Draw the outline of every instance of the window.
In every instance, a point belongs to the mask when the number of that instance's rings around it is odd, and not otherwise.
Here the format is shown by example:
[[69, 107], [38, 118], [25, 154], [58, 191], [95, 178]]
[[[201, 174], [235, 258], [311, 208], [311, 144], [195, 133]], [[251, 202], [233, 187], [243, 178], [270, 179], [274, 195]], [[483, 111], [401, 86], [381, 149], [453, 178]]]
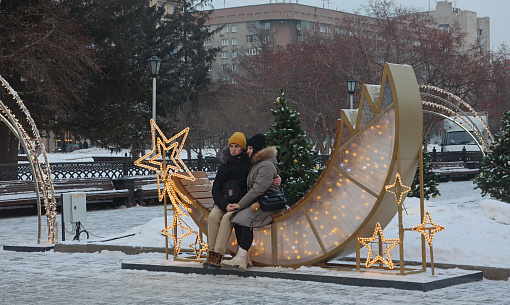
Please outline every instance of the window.
[[441, 24], [437, 27], [441, 30], [446, 31], [448, 32], [449, 30], [449, 24]]
[[297, 22], [296, 27], [297, 31], [300, 31], [301, 29], [301, 23], [299, 22]]
[[210, 65], [209, 64], [208, 69], [209, 72], [212, 71], [212, 65]]
[[226, 26], [224, 26], [222, 31], [225, 33], [229, 33], [229, 29], [228, 25]]
[[345, 35], [346, 34], [346, 30], [343, 28], [335, 28], [336, 35], [337, 34]]
[[327, 34], [331, 33], [331, 28], [332, 27], [328, 26], [326, 28], [326, 33], [329, 33]]
[[257, 22], [253, 21], [250, 21], [246, 23], [246, 26], [248, 30], [255, 29], [257, 28]]
[[235, 83], [239, 83], [238, 82], [236, 78], [233, 78], [232, 81], [232, 83], [237, 84]]
[[232, 38], [232, 45], [237, 45], [237, 38]]
[[320, 33], [325, 33], [325, 26], [321, 25], [320, 28]]
[[313, 26], [313, 31], [316, 32], [317, 32], [317, 26], [315, 23]]
[[222, 54], [222, 58], [229, 58], [230, 56], [230, 55], [229, 51], [223, 51]]
[[264, 38], [264, 42], [269, 43], [271, 41], [271, 37], [269, 36], [265, 36]]
[[270, 29], [270, 22], [263, 22], [262, 25], [262, 29]]
[[222, 67], [222, 71], [228, 71], [229, 69], [229, 64], [223, 64]]
[[236, 33], [237, 31], [237, 25], [232, 25], [232, 33]]
[[222, 39], [222, 46], [228, 46], [229, 44], [229, 39], [228, 38], [226, 39]]
[[232, 70], [234, 71], [238, 69], [238, 65], [236, 64], [232, 64]]
[[238, 54], [238, 52], [237, 51], [233, 51], [232, 54], [232, 58], [237, 58]]
[[478, 32], [478, 36], [481, 36], [483, 32], [483, 29], [480, 29], [480, 28], [476, 31]]
[[258, 40], [256, 35], [246, 35], [246, 42], [257, 42]]
[[257, 53], [257, 49], [255, 48], [249, 48], [251, 49], [247, 49], [246, 54], [247, 55], [256, 55]]
[[212, 45], [212, 40], [210, 39], [205, 39], [204, 44], [205, 46], [209, 46]]

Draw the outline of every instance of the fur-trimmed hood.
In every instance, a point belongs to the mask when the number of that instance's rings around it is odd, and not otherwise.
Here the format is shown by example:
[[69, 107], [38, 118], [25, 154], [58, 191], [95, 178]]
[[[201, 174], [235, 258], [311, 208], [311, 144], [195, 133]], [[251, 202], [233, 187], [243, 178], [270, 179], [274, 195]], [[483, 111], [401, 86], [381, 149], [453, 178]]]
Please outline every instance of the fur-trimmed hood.
[[230, 150], [228, 146], [226, 146], [221, 152], [219, 158], [222, 164], [226, 164], [234, 160], [235, 159], [242, 159], [247, 158], [247, 155], [245, 151], [243, 151], [239, 154], [235, 156], [233, 156], [230, 154]]
[[221, 163], [226, 164], [230, 160], [231, 156], [228, 145], [221, 151], [219, 160], [220, 158]]
[[278, 152], [276, 147], [274, 146], [269, 146], [259, 151], [254, 154], [251, 160], [252, 164], [254, 164], [258, 163], [262, 161], [269, 160], [273, 162], [274, 163], [276, 163], [277, 152]]

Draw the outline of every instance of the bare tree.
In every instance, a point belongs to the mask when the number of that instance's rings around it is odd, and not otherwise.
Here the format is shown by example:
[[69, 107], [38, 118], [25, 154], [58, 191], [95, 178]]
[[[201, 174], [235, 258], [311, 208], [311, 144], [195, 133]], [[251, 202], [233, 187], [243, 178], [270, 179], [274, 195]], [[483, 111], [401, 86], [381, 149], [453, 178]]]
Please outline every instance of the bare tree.
[[[94, 56], [90, 38], [81, 35], [81, 27], [73, 21], [66, 6], [60, 1], [41, 0], [37, 1], [0, 1], [0, 58], [0, 70], [5, 72], [4, 76], [18, 92], [35, 118], [40, 129], [55, 130], [59, 129], [57, 118], [65, 114], [66, 110], [74, 103], [81, 103], [81, 99], [86, 92], [90, 74], [99, 72], [99, 68]], [[0, 123], [0, 129], [6, 129], [4, 125]], [[7, 147], [2, 145], [0, 149]], [[10, 138], [15, 141], [14, 137]]]

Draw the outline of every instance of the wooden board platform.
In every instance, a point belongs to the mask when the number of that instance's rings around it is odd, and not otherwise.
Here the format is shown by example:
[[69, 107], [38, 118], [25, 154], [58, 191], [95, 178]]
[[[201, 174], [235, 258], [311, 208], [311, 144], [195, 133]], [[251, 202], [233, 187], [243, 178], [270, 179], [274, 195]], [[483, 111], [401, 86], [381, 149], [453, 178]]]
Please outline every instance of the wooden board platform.
[[171, 272], [187, 274], [220, 275], [236, 275], [242, 277], [259, 277], [327, 283], [356, 286], [361, 286], [409, 290], [428, 291], [465, 283], [483, 280], [483, 272], [477, 271], [454, 269], [436, 269], [436, 276], [425, 273], [401, 276], [376, 272], [337, 271], [325, 270], [319, 267], [302, 267], [298, 269], [263, 267], [254, 267], [243, 273], [236, 270], [222, 269], [204, 269], [199, 262], [187, 262], [161, 261], [159, 262], [130, 262], [122, 263], [122, 269], [142, 270], [164, 272]]

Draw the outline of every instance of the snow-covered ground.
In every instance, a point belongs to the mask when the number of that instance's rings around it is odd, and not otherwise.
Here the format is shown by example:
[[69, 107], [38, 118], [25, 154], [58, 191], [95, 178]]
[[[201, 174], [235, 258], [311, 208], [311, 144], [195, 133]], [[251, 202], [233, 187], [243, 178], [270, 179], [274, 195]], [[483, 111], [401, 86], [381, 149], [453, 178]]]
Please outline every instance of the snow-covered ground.
[[[121, 263], [144, 260], [164, 261], [164, 254], [150, 253], [131, 256], [119, 252], [83, 253], [62, 253], [50, 251], [43, 253], [25, 253], [0, 250], [0, 299], [3, 304], [51, 303], [62, 304], [188, 304], [196, 302], [205, 302], [215, 304], [362, 304], [510, 304], [510, 281], [495, 281], [487, 280], [426, 292], [360, 287], [298, 281], [261, 278], [244, 278], [232, 276], [190, 275], [161, 272], [122, 270]], [[441, 196], [425, 202], [425, 207], [431, 214], [434, 223], [446, 226], [445, 230], [434, 235], [434, 262], [510, 268], [510, 204], [482, 197], [479, 190], [475, 190], [471, 181], [440, 183]], [[120, 245], [164, 247], [164, 237], [159, 233], [164, 225], [163, 206], [138, 207], [88, 212], [84, 226], [92, 235], [89, 241], [96, 241], [133, 234], [135, 235], [103, 243]], [[0, 219], [0, 245], [33, 245], [37, 239], [37, 216]], [[406, 260], [420, 261], [420, 234], [413, 232], [405, 232], [405, 250]], [[409, 198], [405, 200], [404, 227], [411, 227], [422, 222], [419, 215], [419, 199]], [[384, 230], [385, 238], [396, 238], [398, 234], [396, 217]], [[66, 243], [79, 243], [71, 240], [73, 235], [68, 233]], [[394, 260], [398, 259], [398, 250], [391, 254]], [[189, 239], [183, 242], [184, 248], [193, 241]], [[187, 223], [193, 227], [193, 222], [186, 217]], [[80, 243], [87, 242], [82, 234]]]

